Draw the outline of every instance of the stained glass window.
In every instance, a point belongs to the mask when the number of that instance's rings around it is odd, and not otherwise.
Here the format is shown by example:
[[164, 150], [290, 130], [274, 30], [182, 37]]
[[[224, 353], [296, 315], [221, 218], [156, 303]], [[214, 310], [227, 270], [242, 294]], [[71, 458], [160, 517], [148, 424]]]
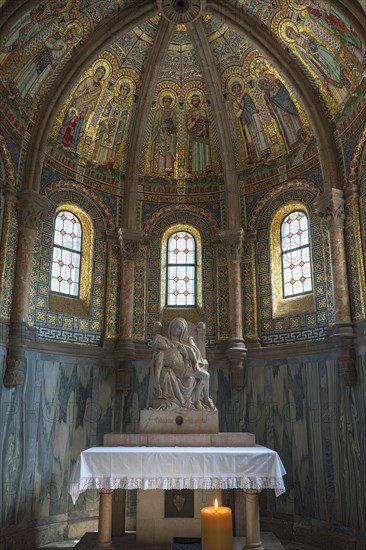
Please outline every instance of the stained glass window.
[[167, 306], [174, 306], [178, 307], [191, 306], [195, 306], [196, 302], [196, 245], [194, 237], [189, 233], [185, 231], [177, 231], [170, 236], [167, 243]]
[[283, 296], [288, 297], [307, 293], [312, 291], [312, 280], [310, 250], [309, 228], [308, 217], [303, 211], [292, 211], [283, 221], [281, 227], [282, 274], [283, 276]]
[[54, 233], [52, 266], [51, 277], [51, 291], [75, 297], [79, 296], [80, 269], [81, 261], [82, 229], [80, 221], [72, 212], [66, 211], [60, 211], [56, 216]]

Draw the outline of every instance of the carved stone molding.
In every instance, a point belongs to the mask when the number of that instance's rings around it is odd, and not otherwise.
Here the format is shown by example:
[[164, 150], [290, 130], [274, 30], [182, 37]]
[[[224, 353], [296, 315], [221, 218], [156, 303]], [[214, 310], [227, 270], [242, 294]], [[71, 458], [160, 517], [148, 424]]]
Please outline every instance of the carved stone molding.
[[342, 190], [333, 188], [327, 193], [317, 198], [314, 202], [317, 213], [324, 221], [328, 230], [335, 228], [343, 228], [344, 226], [345, 215], [343, 191]]
[[22, 357], [17, 354], [13, 354], [13, 350], [9, 350], [6, 362], [6, 371], [4, 377], [4, 385], [9, 388], [19, 385], [23, 384], [24, 380], [25, 360], [24, 353]]
[[146, 246], [148, 242], [147, 238], [140, 232], [127, 229], [119, 228], [118, 233], [119, 240], [120, 244], [121, 254], [122, 259], [129, 260], [136, 260], [139, 252], [142, 246]]
[[8, 387], [14, 387], [17, 385], [23, 384], [25, 367], [26, 363], [25, 354], [26, 347], [29, 339], [27, 323], [22, 322], [13, 322], [9, 324], [8, 345], [8, 349], [6, 363], [6, 371], [4, 377], [4, 385]]
[[205, 0], [157, 0], [157, 5], [159, 10], [168, 21], [177, 24], [186, 24], [195, 21], [203, 12], [206, 2]]
[[41, 196], [35, 191], [28, 190], [22, 192], [19, 197], [16, 205], [18, 214], [19, 223], [20, 227], [34, 230], [39, 220], [43, 214], [47, 212], [49, 206], [49, 202], [47, 198]]
[[331, 342], [332, 342], [337, 353], [337, 357], [339, 372], [339, 376], [342, 384], [351, 386], [357, 384], [356, 356], [354, 346], [354, 332], [352, 323], [337, 323], [328, 330], [328, 335]]
[[247, 353], [247, 349], [245, 343], [243, 339], [235, 338], [229, 339], [229, 344], [226, 353], [229, 359], [230, 363], [230, 373], [231, 385], [233, 389], [239, 390], [244, 387], [244, 360]]
[[225, 250], [228, 260], [240, 260], [242, 259], [244, 240], [244, 230], [241, 228], [237, 230], [227, 230], [223, 231], [219, 234], [220, 240], [222, 245]]
[[135, 346], [134, 342], [130, 339], [122, 339], [120, 338], [117, 342], [116, 346], [116, 350], [117, 364], [117, 377], [116, 384], [117, 390], [122, 391], [128, 391], [132, 388], [133, 368], [133, 361], [136, 355]]

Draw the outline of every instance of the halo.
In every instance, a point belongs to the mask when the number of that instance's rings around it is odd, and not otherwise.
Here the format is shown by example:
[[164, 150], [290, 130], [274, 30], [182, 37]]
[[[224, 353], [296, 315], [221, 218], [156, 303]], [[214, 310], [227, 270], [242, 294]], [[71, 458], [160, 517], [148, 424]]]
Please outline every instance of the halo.
[[82, 26], [79, 21], [74, 21], [69, 23], [68, 23], [65, 28], [64, 32], [65, 34], [68, 30], [72, 30], [74, 34], [74, 38], [69, 42], [72, 44], [76, 44], [81, 38], [83, 33], [83, 29]]
[[127, 76], [122, 76], [120, 77], [119, 77], [116, 83], [115, 87], [119, 90], [121, 86], [123, 83], [127, 83], [130, 87], [130, 91], [128, 92], [127, 97], [129, 97], [135, 93], [136, 88], [136, 84], [134, 80], [131, 77]]
[[229, 76], [226, 82], [226, 88], [228, 92], [232, 95], [233, 95], [231, 88], [234, 83], [235, 82], [239, 82], [244, 90], [245, 86], [245, 82], [243, 76], [237, 73], [236, 73]]
[[158, 95], [157, 101], [161, 108], [162, 106], [163, 108], [163, 97], [169, 96], [172, 100], [171, 107], [172, 109], [174, 107], [177, 101], [177, 97], [174, 91], [170, 89], [163, 89], [165, 90], [161, 90]]
[[308, 1], [306, 0], [288, 0], [288, 4], [289, 8], [295, 11], [301, 11], [306, 9], [308, 4]]
[[71, 117], [71, 113], [73, 110], [76, 114], [77, 117], [79, 114], [78, 109], [74, 108], [76, 107], [71, 106], [68, 111], [68, 116]]
[[112, 69], [110, 63], [104, 59], [98, 59], [94, 62], [93, 67], [93, 74], [95, 73], [98, 68], [99, 67], [103, 67], [106, 71], [104, 75], [101, 79], [102, 80], [107, 80], [110, 75], [112, 71]]
[[191, 98], [195, 95], [199, 96], [202, 105], [204, 103], [205, 99], [205, 97], [201, 89], [196, 88], [192, 88], [189, 92], [188, 91], [185, 98], [186, 104], [190, 103]]
[[268, 70], [270, 66], [269, 65], [268, 61], [262, 56], [256, 56], [250, 63], [249, 68], [249, 72], [252, 76], [253, 73], [257, 78], [261, 75], [263, 71], [261, 71], [258, 75], [259, 70], [255, 66], [256, 64], [260, 64], [264, 66], [265, 70]]
[[62, 13], [67, 12], [65, 11], [70, 11], [74, 3], [74, 0], [68, 0], [63, 8], [59, 9], [59, 12]]
[[288, 18], [284, 18], [280, 23], [278, 27], [278, 33], [281, 39], [288, 43], [292, 43], [295, 42], [295, 39], [289, 38], [286, 33], [287, 28], [292, 28], [297, 32], [298, 32], [298, 28], [296, 24], [290, 19]]

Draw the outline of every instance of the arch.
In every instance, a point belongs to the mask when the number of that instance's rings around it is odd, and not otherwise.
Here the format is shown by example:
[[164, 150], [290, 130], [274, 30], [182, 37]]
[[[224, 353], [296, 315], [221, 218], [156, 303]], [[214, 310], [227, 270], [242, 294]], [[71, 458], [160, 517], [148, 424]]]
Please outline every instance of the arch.
[[[180, 307], [175, 304], [168, 304], [169, 265], [169, 255], [168, 248], [171, 237], [180, 232], [184, 232], [193, 239], [194, 245], [194, 254], [189, 263], [193, 274], [189, 274], [190, 280], [194, 279], [194, 300], [184, 305], [186, 307], [202, 307], [202, 255], [201, 236], [199, 231], [194, 227], [188, 224], [176, 224], [178, 225], [169, 226], [165, 231], [162, 237], [161, 244], [161, 307]], [[184, 264], [176, 264], [187, 266], [189, 271], [188, 262]]]
[[[66, 189], [70, 191], [75, 191], [79, 194], [88, 198], [92, 204], [96, 205], [103, 215], [106, 227], [109, 231], [116, 231], [116, 226], [113, 215], [106, 203], [100, 198], [100, 196], [91, 189], [71, 180], [60, 179], [52, 182], [44, 188], [43, 193], [50, 198], [53, 197], [56, 192], [62, 189]], [[63, 201], [62, 196], [58, 200]]]
[[[29, 187], [36, 191], [38, 190], [44, 157], [44, 153], [55, 116], [60, 109], [70, 90], [70, 84], [75, 83], [81, 71], [85, 71], [100, 51], [111, 43], [113, 36], [122, 32], [127, 32], [142, 21], [148, 20], [157, 13], [157, 7], [146, 0], [141, 0], [125, 9], [123, 18], [118, 17], [107, 21], [98, 28], [89, 39], [82, 44], [75, 55], [66, 62], [44, 99], [42, 107], [38, 113], [36, 121], [32, 129], [24, 164], [22, 186], [25, 189]], [[69, 86], [64, 86], [66, 81]]]
[[347, 186], [356, 185], [360, 182], [358, 178], [361, 161], [364, 155], [364, 148], [366, 144], [366, 126], [361, 133], [359, 137], [356, 145], [353, 152], [350, 167], [347, 183]]
[[303, 71], [291, 55], [252, 18], [247, 14], [243, 17], [238, 18], [231, 6], [227, 4], [225, 0], [213, 0], [208, 7], [214, 15], [229, 24], [233, 28], [245, 34], [258, 49], [263, 51], [268, 58], [291, 85], [301, 99], [304, 110], [309, 119], [316, 138], [321, 162], [325, 192], [331, 188], [340, 186], [341, 182], [338, 156], [333, 132], [325, 110], [319, 98], [315, 97], [313, 88]]
[[[51, 298], [51, 293], [56, 292], [65, 296], [79, 298], [89, 309], [90, 303], [91, 279], [93, 252], [94, 228], [89, 215], [79, 206], [71, 203], [61, 203], [56, 209], [54, 216], [52, 267], [51, 267], [50, 290], [49, 301]], [[53, 276], [54, 270], [53, 265], [55, 261], [56, 248], [60, 249], [56, 242], [56, 225], [60, 212], [67, 212], [74, 216], [80, 227], [80, 233], [78, 247], [72, 247], [75, 256], [72, 260], [73, 264], [77, 263], [76, 267], [78, 274], [75, 278], [74, 284], [77, 288], [77, 292], [65, 292], [57, 288], [52, 288], [56, 284], [54, 280], [57, 277]], [[60, 248], [64, 248], [63, 240]], [[77, 222], [73, 226], [78, 227]]]
[[[124, 9], [124, 18], [115, 18], [103, 24], [94, 32], [92, 37], [81, 46], [73, 57], [64, 66], [48, 93], [48, 97], [52, 97], [52, 101], [45, 100], [32, 130], [25, 161], [23, 175], [23, 188], [30, 187], [37, 191], [39, 185], [43, 156], [48, 137], [54, 118], [54, 113], [59, 110], [68, 90], [63, 85], [65, 81], [74, 82], [81, 71], [87, 67], [100, 49], [110, 44], [112, 36], [127, 31], [144, 20], [148, 19], [157, 13], [157, 7], [148, 2], [142, 0]], [[332, 130], [320, 101], [314, 101], [314, 92], [305, 75], [289, 54], [272, 38], [266, 33], [254, 19], [248, 16], [238, 19], [231, 6], [222, 0], [214, 0], [207, 5], [207, 10], [249, 37], [262, 50], [293, 86], [296, 91], [305, 90], [302, 98], [304, 109], [309, 117], [317, 139], [319, 149], [326, 189], [339, 186], [341, 181], [339, 174], [339, 163]], [[231, 170], [236, 171], [234, 165]]]
[[[189, 223], [193, 225], [195, 219], [204, 219], [207, 223], [205, 235], [217, 235], [220, 230], [220, 227], [217, 221], [209, 211], [201, 207], [194, 205], [188, 205], [190, 206], [176, 204], [178, 205], [163, 206], [159, 208], [150, 215], [144, 224], [142, 229], [145, 235], [153, 235], [160, 234], [162, 229], [159, 222], [161, 221], [165, 227], [174, 223]], [[176, 218], [175, 222], [173, 221], [175, 216]], [[179, 216], [181, 220], [177, 219]]]
[[[311, 290], [306, 293], [303, 292], [296, 295], [288, 295], [284, 292], [285, 284], [285, 276], [283, 262], [283, 256], [284, 252], [281, 240], [283, 223], [285, 218], [295, 211], [300, 211], [304, 213], [308, 222], [308, 232], [310, 233], [309, 211], [305, 202], [299, 201], [289, 201], [278, 208], [272, 217], [270, 224], [270, 248], [271, 252], [270, 256], [272, 297], [272, 303], [273, 317], [278, 317], [289, 312], [294, 311], [302, 313], [313, 309], [314, 305], [313, 284], [311, 284]], [[312, 264], [310, 257], [311, 253], [311, 242], [309, 237], [309, 242], [308, 246], [310, 269]], [[311, 272], [311, 283], [314, 278]]]
[[259, 222], [261, 213], [267, 205], [272, 203], [275, 197], [287, 190], [297, 190], [302, 189], [310, 192], [315, 196], [319, 196], [321, 192], [318, 186], [311, 181], [306, 179], [300, 179], [287, 182], [277, 187], [272, 189], [262, 197], [253, 210], [250, 217], [248, 221], [248, 231], [256, 231], [258, 227]]
[[5, 139], [2, 133], [0, 133], [0, 154], [2, 158], [4, 166], [6, 181], [4, 182], [5, 186], [9, 186], [13, 188], [17, 186], [15, 171], [12, 159]]

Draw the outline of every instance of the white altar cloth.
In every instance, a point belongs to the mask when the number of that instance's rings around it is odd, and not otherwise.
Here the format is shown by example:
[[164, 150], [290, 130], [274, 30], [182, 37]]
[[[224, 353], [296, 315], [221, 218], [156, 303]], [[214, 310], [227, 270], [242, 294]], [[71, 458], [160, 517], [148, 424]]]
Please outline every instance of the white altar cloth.
[[72, 472], [68, 486], [68, 491], [75, 503], [81, 492], [91, 489], [161, 489], [165, 490], [174, 489], [257, 489], [274, 489], [277, 497], [285, 491], [283, 476], [287, 473], [276, 451], [258, 445], [254, 447], [96, 447], [85, 450], [79, 456]]

